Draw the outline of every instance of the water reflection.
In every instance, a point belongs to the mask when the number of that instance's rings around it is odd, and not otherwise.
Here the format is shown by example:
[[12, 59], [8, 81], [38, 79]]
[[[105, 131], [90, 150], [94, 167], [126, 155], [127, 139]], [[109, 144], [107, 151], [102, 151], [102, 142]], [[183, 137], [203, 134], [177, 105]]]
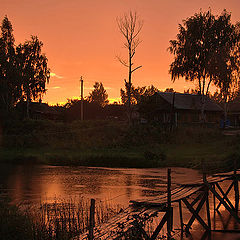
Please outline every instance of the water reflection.
[[[89, 198], [101, 199], [101, 200], [114, 198], [116, 202], [126, 206], [131, 199], [139, 198], [152, 195], [156, 195], [165, 190], [166, 187], [164, 183], [166, 178], [166, 169], [116, 169], [96, 168], [74, 167], [60, 167], [29, 165], [21, 166], [23, 165], [1, 165], [0, 172], [0, 190], [3, 194], [5, 192], [13, 203], [34, 202], [42, 200], [50, 202], [57, 198], [66, 199], [66, 200], [80, 195]], [[177, 169], [176, 173], [181, 175], [181, 169]]]
[[[129, 169], [70, 167], [61, 167], [30, 165], [6, 165], [0, 165], [0, 194], [5, 197], [8, 197], [13, 203], [17, 204], [22, 203], [33, 204], [41, 202], [50, 203], [58, 199], [62, 199], [65, 201], [81, 196], [87, 199], [94, 198], [98, 200], [110, 200], [115, 204], [119, 204], [124, 207], [128, 206], [129, 200], [142, 198], [150, 196], [156, 196], [166, 190], [166, 177], [167, 169]], [[192, 235], [176, 235], [175, 239], [230, 239], [240, 239], [240, 234], [229, 234], [215, 233], [210, 236], [206, 235], [199, 223], [196, 220], [192, 226]], [[201, 174], [194, 170], [181, 168], [172, 168], [172, 181], [175, 186], [179, 183], [183, 183], [190, 182], [197, 179], [201, 179]], [[221, 205], [220, 212], [215, 214], [215, 221], [212, 221], [212, 226], [216, 229], [238, 229], [239, 225], [229, 215]], [[175, 211], [174, 220], [174, 229], [180, 229], [178, 211]], [[184, 218], [186, 224], [191, 215], [184, 207]], [[226, 190], [230, 183], [225, 182], [223, 188]], [[235, 197], [230, 192], [229, 196], [231, 200]], [[201, 214], [202, 216], [206, 215], [203, 207]], [[214, 212], [211, 210], [211, 216], [214, 216]], [[214, 199], [210, 199], [211, 206]]]

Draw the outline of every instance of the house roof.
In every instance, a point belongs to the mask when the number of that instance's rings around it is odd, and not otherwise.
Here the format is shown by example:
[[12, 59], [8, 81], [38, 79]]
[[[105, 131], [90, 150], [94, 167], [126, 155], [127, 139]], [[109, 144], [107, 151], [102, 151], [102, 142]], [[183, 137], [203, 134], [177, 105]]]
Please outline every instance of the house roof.
[[[201, 100], [201, 95], [190, 94], [184, 93], [175, 93], [175, 97], [174, 106], [175, 109], [188, 110], [201, 110], [201, 105], [202, 107]], [[210, 97], [205, 96], [205, 111], [223, 111], [221, 107], [215, 102], [209, 98]], [[172, 104], [173, 100], [173, 92], [158, 92], [157, 94], [170, 104]]]
[[[45, 103], [35, 102], [30, 102], [29, 107], [30, 112], [32, 113], [47, 114], [51, 114], [56, 115], [60, 113], [59, 110], [60, 109], [55, 109], [55, 107], [49, 106], [49, 105]], [[27, 102], [26, 101], [22, 101], [22, 102], [17, 103], [16, 108], [19, 110], [24, 111], [24, 109], [26, 109]]]
[[49, 106], [48, 104], [44, 103], [35, 102], [31, 102], [30, 105], [30, 111], [36, 112], [37, 114], [37, 112], [43, 114], [59, 114], [54, 108]]

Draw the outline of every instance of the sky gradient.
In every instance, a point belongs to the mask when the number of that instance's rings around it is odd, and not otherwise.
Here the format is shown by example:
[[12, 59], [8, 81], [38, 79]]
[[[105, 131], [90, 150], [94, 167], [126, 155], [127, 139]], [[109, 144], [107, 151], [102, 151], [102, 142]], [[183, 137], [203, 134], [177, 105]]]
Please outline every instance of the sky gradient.
[[37, 35], [44, 45], [43, 50], [48, 59], [51, 72], [50, 84], [46, 85], [48, 90], [43, 100], [51, 104], [66, 102], [68, 98], [78, 98], [80, 93], [79, 86], [80, 75], [84, 80], [84, 96], [88, 95], [95, 81], [102, 82], [109, 96], [110, 101], [120, 99], [120, 88], [124, 88], [124, 80], [127, 76], [127, 68], [119, 63], [116, 56], [127, 57], [127, 51], [123, 46], [124, 40], [117, 27], [116, 18], [131, 10], [136, 11], [144, 23], [140, 36], [142, 42], [137, 49], [134, 61], [135, 64], [144, 66], [133, 74], [133, 85], [138, 86], [147, 86], [152, 84], [160, 89], [171, 88], [181, 92], [191, 86], [183, 80], [178, 80], [173, 83], [169, 74], [169, 66], [174, 57], [166, 50], [169, 46], [169, 40], [175, 39], [178, 32], [178, 25], [184, 19], [193, 15], [201, 9], [205, 11], [211, 8], [213, 14], [219, 14], [225, 9], [232, 13], [232, 22], [240, 21], [240, 0], [181, 0], [174, 0], [170, 1], [164, 0], [37, 0], [0, 0], [1, 5], [0, 12], [1, 22], [6, 14], [13, 26], [16, 44], [29, 39], [31, 35]]

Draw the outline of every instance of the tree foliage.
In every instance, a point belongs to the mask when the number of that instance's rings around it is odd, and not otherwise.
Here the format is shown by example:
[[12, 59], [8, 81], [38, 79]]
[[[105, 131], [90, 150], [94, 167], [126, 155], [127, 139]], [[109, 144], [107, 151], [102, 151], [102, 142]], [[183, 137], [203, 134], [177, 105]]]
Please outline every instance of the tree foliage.
[[[131, 88], [131, 92], [130, 90], [131, 96], [131, 104], [132, 106], [135, 105], [142, 103], [145, 99], [153, 95], [157, 92], [160, 91], [155, 87], [153, 85], [149, 86], [137, 87], [136, 89], [132, 84]], [[127, 91], [128, 87], [126, 85], [126, 90], [122, 89], [120, 89], [120, 93], [122, 102], [125, 106], [126, 105], [128, 104], [128, 96]]]
[[18, 63], [19, 73], [22, 85], [22, 98], [28, 101], [35, 100], [41, 97], [44, 92], [45, 94], [46, 88], [46, 83], [48, 83], [50, 76], [50, 71], [47, 65], [47, 59], [45, 55], [41, 53], [43, 43], [39, 40], [37, 36], [32, 36], [31, 39], [27, 41], [23, 44], [19, 44], [16, 49]]
[[[183, 24], [179, 24], [179, 32], [177, 36], [177, 40], [171, 40], [169, 50], [175, 56], [174, 60], [170, 66], [170, 71], [173, 81], [183, 76], [187, 80], [197, 82], [199, 93], [203, 96], [208, 94], [210, 86], [212, 83], [228, 95], [229, 91], [236, 83], [239, 73], [239, 48], [237, 47], [239, 44], [240, 36], [235, 25], [231, 23], [231, 14], [225, 10], [218, 16], [214, 16], [210, 10], [206, 12], [201, 11], [183, 21]], [[204, 97], [202, 97], [202, 114], [204, 110]]]
[[88, 101], [91, 103], [92, 101], [92, 103], [96, 103], [102, 107], [103, 107], [107, 104], [108, 104], [109, 100], [108, 102], [108, 95], [102, 83], [103, 82], [95, 82], [95, 84], [93, 86], [94, 88], [92, 92], [91, 91], [88, 97]]
[[[171, 40], [169, 50], [176, 57], [170, 66], [170, 71], [173, 81], [180, 77], [185, 77], [186, 80], [193, 81], [197, 81], [199, 90], [202, 95], [207, 94], [211, 83], [216, 83], [220, 78], [221, 72], [221, 64], [229, 60], [229, 54], [232, 50], [239, 39], [236, 34], [235, 27], [231, 22], [231, 15], [225, 9], [220, 16], [214, 16], [210, 10], [206, 12], [199, 12], [183, 21], [183, 24], [179, 24], [179, 32], [177, 36], [177, 40]], [[231, 60], [236, 61], [233, 57]]]
[[11, 22], [8, 19], [6, 15], [2, 22], [1, 28], [0, 45], [0, 107], [4, 109], [8, 112], [18, 102], [22, 100], [27, 100], [27, 102], [41, 98], [42, 94], [46, 91], [45, 84], [49, 81], [50, 75], [50, 71], [47, 64], [47, 57], [41, 52], [43, 44], [38, 38], [37, 36], [32, 36], [30, 40], [16, 46], [13, 34], [13, 30]]
[[215, 71], [217, 72], [216, 77], [214, 80], [215, 85], [219, 88], [219, 93], [222, 97], [222, 101], [226, 103], [233, 100], [239, 93], [240, 87], [239, 89], [240, 83], [240, 24], [232, 25], [230, 22], [230, 14], [222, 20], [226, 26], [226, 30], [227, 28], [229, 33], [228, 35], [231, 40], [230, 44], [226, 43], [216, 57], [216, 64]]
[[14, 44], [15, 40], [13, 34], [13, 29], [11, 24], [6, 15], [2, 22], [1, 28], [0, 45], [0, 93], [1, 95], [0, 102], [6, 111], [9, 111], [15, 103], [21, 94], [20, 92], [21, 90], [17, 77], [15, 48]]
[[175, 92], [173, 88], [166, 88], [164, 92], [170, 92], [168, 93]]

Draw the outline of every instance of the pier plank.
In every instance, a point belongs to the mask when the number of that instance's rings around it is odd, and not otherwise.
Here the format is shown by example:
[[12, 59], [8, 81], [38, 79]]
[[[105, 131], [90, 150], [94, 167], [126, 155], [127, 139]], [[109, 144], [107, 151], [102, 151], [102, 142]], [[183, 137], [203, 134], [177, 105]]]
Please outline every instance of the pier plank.
[[[166, 221], [168, 208], [167, 209], [168, 197], [168, 193], [166, 192], [156, 197], [151, 197], [140, 199], [131, 200], [129, 207], [123, 210], [107, 222], [101, 225], [94, 227], [94, 239], [107, 239], [109, 240], [120, 239], [122, 235], [138, 225], [138, 221], [145, 221], [156, 216], [161, 212], [165, 212], [161, 221], [154, 233], [152, 237], [145, 234], [147, 239], [155, 239], [161, 229]], [[171, 190], [171, 203], [178, 202], [181, 210], [181, 201], [183, 201], [186, 206], [193, 215], [188, 223], [188, 227], [190, 227], [196, 218], [206, 230], [211, 230], [211, 227], [209, 223], [210, 215], [208, 217], [208, 226], [205, 222], [198, 214], [205, 201], [208, 206], [208, 194], [204, 197], [204, 192], [206, 188], [216, 196], [220, 203], [224, 205], [227, 210], [239, 221], [239, 220], [232, 208], [230, 208], [226, 202], [228, 191], [224, 194], [222, 191], [223, 197], [221, 197], [214, 189], [215, 185], [219, 186], [219, 183], [227, 180], [240, 179], [240, 169], [233, 174], [233, 172], [215, 174], [207, 177], [205, 181], [201, 180], [197, 180], [191, 183], [177, 184], [178, 186]], [[87, 232], [79, 236], [77, 236], [72, 240], [86, 240], [89, 238]], [[202, 196], [203, 198], [199, 203], [195, 211], [193, 207], [201, 198]], [[190, 204], [187, 199], [191, 197], [193, 200], [191, 204]], [[181, 227], [183, 230], [183, 220], [181, 215]], [[210, 213], [209, 208], [207, 213]]]

